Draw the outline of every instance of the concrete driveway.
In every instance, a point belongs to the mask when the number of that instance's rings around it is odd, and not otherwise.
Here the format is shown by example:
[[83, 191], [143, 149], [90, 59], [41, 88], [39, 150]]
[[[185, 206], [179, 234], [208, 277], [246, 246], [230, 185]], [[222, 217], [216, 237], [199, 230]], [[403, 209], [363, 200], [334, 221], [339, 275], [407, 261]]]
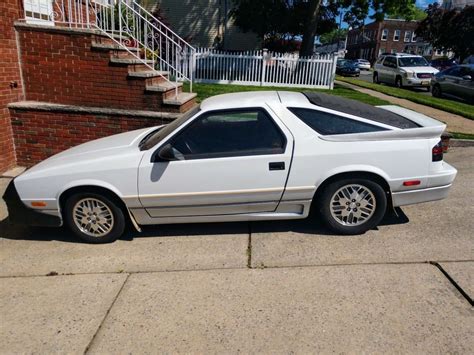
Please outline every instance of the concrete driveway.
[[[455, 148], [445, 158], [460, 171], [449, 199], [416, 206], [409, 206], [386, 218], [382, 226], [361, 236], [334, 236], [316, 222], [306, 221], [292, 222], [176, 225], [146, 228], [142, 234], [130, 233], [124, 239], [108, 245], [89, 245], [78, 242], [66, 229], [44, 229], [9, 226], [5, 221], [0, 222], [0, 353], [224, 353], [361, 353], [474, 353], [474, 218], [474, 148]], [[0, 200], [0, 219], [5, 219], [6, 213]], [[6, 186], [7, 179], [0, 179], [0, 186]]]

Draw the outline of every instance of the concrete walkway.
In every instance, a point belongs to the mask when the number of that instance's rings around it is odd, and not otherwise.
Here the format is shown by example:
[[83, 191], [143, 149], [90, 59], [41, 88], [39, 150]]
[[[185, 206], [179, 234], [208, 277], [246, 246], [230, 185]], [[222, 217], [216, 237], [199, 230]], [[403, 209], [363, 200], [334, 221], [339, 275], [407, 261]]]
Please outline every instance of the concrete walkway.
[[[117, 242], [105, 245], [82, 244], [66, 229], [12, 227], [2, 220], [6, 217], [5, 205], [0, 201], [0, 354], [34, 353], [109, 354], [204, 353], [208, 354], [259, 353], [265, 354], [352, 353], [405, 353], [416, 354], [451, 353], [474, 354], [474, 237], [473, 201], [474, 197], [474, 148], [454, 148], [447, 153], [446, 160], [460, 170], [448, 199], [420, 205], [408, 206], [398, 211], [399, 216], [389, 215], [378, 228], [357, 236], [335, 236], [315, 221], [302, 221], [173, 225], [144, 228], [143, 233], [131, 233]], [[9, 180], [0, 178], [0, 196]]]
[[474, 121], [452, 113], [447, 112], [427, 106], [415, 103], [411, 101], [391, 96], [369, 89], [360, 87], [352, 84], [340, 81], [336, 81], [336, 84], [352, 89], [389, 102], [395, 105], [398, 105], [418, 112], [436, 119], [447, 124], [447, 128], [448, 132], [457, 132], [474, 134]]

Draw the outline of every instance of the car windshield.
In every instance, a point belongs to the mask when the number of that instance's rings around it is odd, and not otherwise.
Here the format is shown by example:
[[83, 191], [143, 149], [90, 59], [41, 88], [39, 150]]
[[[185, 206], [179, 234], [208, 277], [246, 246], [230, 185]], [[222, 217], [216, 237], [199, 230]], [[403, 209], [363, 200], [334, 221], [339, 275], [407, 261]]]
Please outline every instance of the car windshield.
[[425, 66], [429, 66], [429, 63], [422, 57], [403, 57], [398, 59], [399, 61], [399, 67], [410, 67]]
[[186, 122], [196, 114], [200, 111], [200, 106], [196, 106], [196, 107], [192, 109], [179, 118], [164, 126], [165, 127], [160, 127], [153, 131], [149, 134], [145, 136], [142, 140], [139, 145], [140, 150], [147, 150], [153, 147], [177, 128]]

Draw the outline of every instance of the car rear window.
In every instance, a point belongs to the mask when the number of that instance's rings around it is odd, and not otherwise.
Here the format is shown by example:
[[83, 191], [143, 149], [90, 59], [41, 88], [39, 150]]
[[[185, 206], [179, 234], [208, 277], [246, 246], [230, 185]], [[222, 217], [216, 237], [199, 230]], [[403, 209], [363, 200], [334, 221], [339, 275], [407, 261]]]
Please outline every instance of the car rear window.
[[304, 108], [288, 107], [288, 109], [306, 124], [318, 133], [324, 135], [335, 135], [344, 134], [363, 133], [381, 131], [385, 131], [387, 129], [364, 122], [355, 120], [345, 117], [321, 111]]

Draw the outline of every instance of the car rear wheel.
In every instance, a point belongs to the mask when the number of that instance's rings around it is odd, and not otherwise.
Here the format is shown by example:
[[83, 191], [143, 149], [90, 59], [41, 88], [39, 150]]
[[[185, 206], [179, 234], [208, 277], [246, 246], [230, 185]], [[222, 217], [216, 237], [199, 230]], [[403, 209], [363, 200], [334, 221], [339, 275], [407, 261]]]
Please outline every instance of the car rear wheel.
[[80, 193], [71, 196], [65, 203], [65, 219], [69, 227], [78, 237], [87, 242], [96, 244], [113, 242], [123, 234], [125, 227], [125, 218], [123, 212], [110, 198], [94, 193]]
[[441, 97], [442, 95], [441, 91], [441, 87], [438, 85], [434, 85], [432, 89], [432, 96], [437, 97]]
[[321, 216], [328, 227], [336, 233], [346, 235], [362, 234], [378, 225], [384, 216], [387, 206], [387, 199], [385, 191], [380, 185], [373, 181], [365, 179], [341, 179], [326, 186], [321, 196], [320, 205]]
[[376, 71], [373, 75], [373, 82], [377, 84], [380, 84], [379, 77], [378, 79], [378, 74]]

